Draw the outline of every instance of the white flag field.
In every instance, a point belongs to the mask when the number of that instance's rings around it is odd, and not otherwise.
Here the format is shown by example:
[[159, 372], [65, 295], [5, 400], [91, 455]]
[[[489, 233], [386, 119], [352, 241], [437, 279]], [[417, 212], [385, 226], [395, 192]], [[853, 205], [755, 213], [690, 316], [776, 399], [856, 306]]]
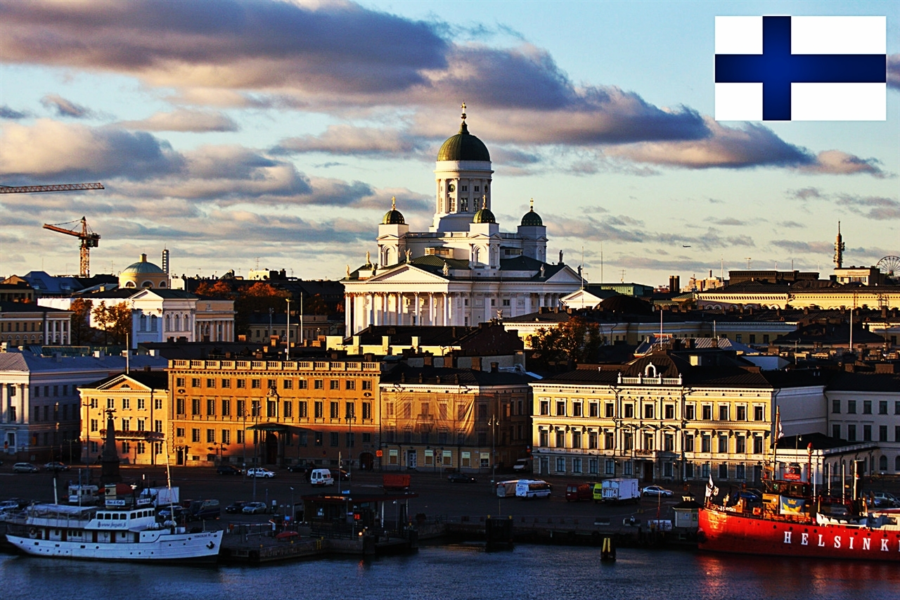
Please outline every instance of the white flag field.
[[873, 121], [886, 120], [886, 16], [793, 16], [789, 17], [723, 16], [715, 18], [715, 120]]

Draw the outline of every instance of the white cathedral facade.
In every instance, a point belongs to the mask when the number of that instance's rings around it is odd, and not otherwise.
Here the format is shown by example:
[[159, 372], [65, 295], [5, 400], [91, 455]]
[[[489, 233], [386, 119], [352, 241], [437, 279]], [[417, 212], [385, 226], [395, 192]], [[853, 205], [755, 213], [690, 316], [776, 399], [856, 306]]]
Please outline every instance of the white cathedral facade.
[[524, 216], [515, 233], [501, 232], [492, 212], [492, 167], [488, 148], [468, 131], [464, 104], [460, 132], [446, 140], [438, 152], [435, 174], [435, 215], [428, 232], [412, 232], [392, 199], [392, 208], [384, 216], [378, 230], [376, 259], [372, 261], [368, 252], [366, 264], [344, 278], [346, 332], [348, 337], [371, 325], [475, 325], [496, 318], [516, 317], [536, 311], [541, 307], [557, 307], [562, 297], [581, 288], [580, 275], [560, 261], [556, 264], [546, 263], [547, 243], [546, 228], [533, 207]]

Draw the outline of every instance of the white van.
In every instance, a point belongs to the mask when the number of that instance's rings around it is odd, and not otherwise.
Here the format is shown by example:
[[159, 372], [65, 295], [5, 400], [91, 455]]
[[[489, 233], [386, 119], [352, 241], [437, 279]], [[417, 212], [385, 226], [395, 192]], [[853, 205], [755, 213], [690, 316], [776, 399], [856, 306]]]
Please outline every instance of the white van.
[[334, 479], [329, 469], [313, 469], [310, 473], [309, 481], [314, 486], [329, 486], [334, 485]]
[[509, 480], [505, 481], [497, 482], [496, 492], [498, 497], [503, 498], [508, 497], [512, 497], [516, 496], [516, 487], [519, 481], [520, 480]]
[[519, 480], [516, 486], [516, 496], [523, 499], [540, 498], [549, 498], [551, 494], [552, 489], [549, 483], [541, 480]]

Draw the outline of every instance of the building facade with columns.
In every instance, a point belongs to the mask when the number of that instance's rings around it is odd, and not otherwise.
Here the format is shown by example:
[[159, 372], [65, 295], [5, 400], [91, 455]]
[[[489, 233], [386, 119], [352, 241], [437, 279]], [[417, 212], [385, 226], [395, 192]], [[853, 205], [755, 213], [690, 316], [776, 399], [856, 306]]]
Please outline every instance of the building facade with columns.
[[468, 132], [464, 105], [460, 132], [446, 140], [438, 152], [435, 174], [435, 214], [428, 232], [412, 232], [394, 201], [379, 226], [375, 260], [367, 252], [366, 263], [344, 277], [346, 334], [350, 336], [371, 325], [414, 325], [473, 326], [489, 320], [526, 314], [545, 306], [557, 306], [562, 297], [578, 289], [582, 284], [580, 275], [563, 263], [561, 252], [557, 264], [548, 264], [546, 226], [532, 207], [523, 217], [515, 233], [501, 232], [492, 211], [492, 166], [488, 149], [478, 138]]

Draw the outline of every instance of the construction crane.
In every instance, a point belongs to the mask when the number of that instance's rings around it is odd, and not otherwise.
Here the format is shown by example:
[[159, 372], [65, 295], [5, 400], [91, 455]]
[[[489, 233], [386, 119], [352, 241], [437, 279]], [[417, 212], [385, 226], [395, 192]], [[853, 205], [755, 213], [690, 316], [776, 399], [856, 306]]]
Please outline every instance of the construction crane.
[[[95, 233], [90, 230], [84, 217], [81, 220], [81, 230], [66, 229], [55, 225], [44, 224], [43, 228], [77, 237], [81, 240], [80, 261], [80, 277], [89, 277], [90, 267], [90, 248], [99, 246], [100, 235]], [[0, 185], [0, 194], [25, 193], [60, 192], [105, 189], [100, 182], [88, 183], [62, 184], [23, 186], [8, 186]], [[59, 224], [64, 226], [74, 222]]]
[[70, 225], [79, 221], [73, 221], [56, 225], [44, 224], [42, 228], [77, 237], [81, 240], [80, 251], [80, 277], [89, 277], [90, 269], [90, 248], [94, 247], [98, 247], [101, 236], [91, 230], [87, 224], [86, 218], [82, 217], [80, 221], [82, 229], [69, 229], [61, 226]]

